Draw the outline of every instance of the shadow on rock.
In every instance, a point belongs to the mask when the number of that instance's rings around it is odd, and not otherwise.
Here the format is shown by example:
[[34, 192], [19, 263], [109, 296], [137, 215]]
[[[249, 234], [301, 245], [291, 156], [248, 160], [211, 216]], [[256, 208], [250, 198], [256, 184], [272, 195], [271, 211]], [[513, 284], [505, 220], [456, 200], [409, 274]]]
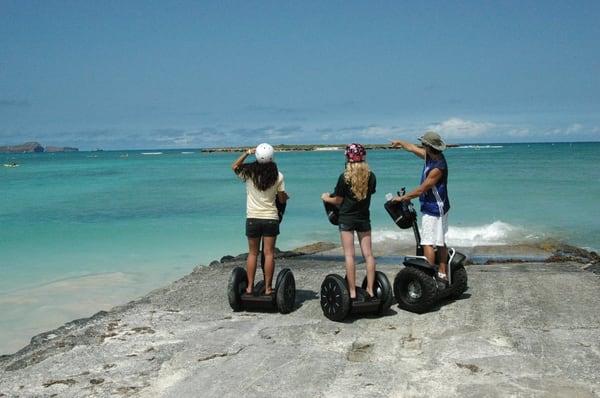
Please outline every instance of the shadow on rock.
[[299, 308], [303, 305], [304, 302], [314, 300], [318, 300], [319, 296], [318, 292], [311, 290], [296, 289], [296, 306], [295, 310]]
[[443, 307], [459, 301], [470, 299], [472, 295], [469, 293], [463, 293], [460, 297], [453, 299], [447, 298], [443, 299], [440, 301], [436, 302], [434, 306], [430, 309], [429, 310], [419, 314], [421, 315], [436, 312], [440, 310]]
[[385, 313], [381, 314], [376, 313], [372, 313], [354, 314], [350, 313], [347, 318], [340, 322], [342, 323], [351, 324], [358, 320], [363, 319], [375, 319], [388, 317], [393, 316], [399, 313], [390, 307]]

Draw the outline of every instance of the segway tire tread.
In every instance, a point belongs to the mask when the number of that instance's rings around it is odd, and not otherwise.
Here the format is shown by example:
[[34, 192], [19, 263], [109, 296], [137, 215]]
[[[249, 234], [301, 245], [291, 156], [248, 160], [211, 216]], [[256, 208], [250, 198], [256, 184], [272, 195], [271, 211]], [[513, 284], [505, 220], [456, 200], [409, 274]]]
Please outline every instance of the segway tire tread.
[[[382, 314], [386, 313], [393, 303], [392, 287], [387, 277], [384, 273], [380, 271], [376, 271], [375, 280], [375, 287], [376, 295], [377, 299], [379, 299], [381, 303], [379, 307], [378, 313]], [[368, 283], [366, 276], [363, 280], [361, 287], [366, 290]]]
[[450, 291], [448, 298], [454, 300], [460, 298], [464, 292], [468, 289], [468, 278], [466, 270], [463, 265], [453, 269], [452, 272], [452, 283], [449, 287]]
[[[295, 303], [295, 292], [296, 294], [295, 280], [294, 276], [291, 270], [285, 269], [279, 273], [278, 277], [278, 281], [276, 291], [276, 304], [278, 309], [280, 313], [285, 314], [289, 313], [294, 309]], [[279, 280], [279, 275], [282, 275], [281, 280]]]
[[329, 319], [333, 321], [342, 321], [347, 317], [350, 311], [351, 303], [350, 294], [345, 280], [341, 276], [334, 274], [328, 274], [322, 283], [320, 291], [321, 301], [321, 307], [324, 315]]
[[[429, 311], [434, 305], [437, 300], [437, 288], [435, 279], [432, 276], [421, 270], [413, 267], [406, 267], [396, 274], [394, 282], [394, 294], [401, 309], [416, 313], [423, 313]], [[408, 291], [410, 282], [417, 283], [420, 290], [420, 296], [417, 298], [411, 298]]]
[[228, 298], [230, 306], [234, 311], [238, 311], [242, 310], [242, 306], [241, 297], [248, 283], [246, 270], [240, 267], [235, 267], [232, 271], [228, 283]]

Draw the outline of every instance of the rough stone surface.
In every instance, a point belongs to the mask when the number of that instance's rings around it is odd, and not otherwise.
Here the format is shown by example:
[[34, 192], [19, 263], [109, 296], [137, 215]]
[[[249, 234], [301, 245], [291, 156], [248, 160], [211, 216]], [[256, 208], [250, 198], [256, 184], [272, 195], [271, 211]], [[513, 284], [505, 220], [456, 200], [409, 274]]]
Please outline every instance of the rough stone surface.
[[[209, 267], [198, 267], [189, 275], [136, 301], [86, 319], [74, 321], [58, 329], [35, 337], [30, 345], [13, 355], [0, 358], [0, 397], [238, 397], [334, 397], [343, 396], [366, 397], [506, 397], [596, 397], [600, 395], [600, 320], [598, 316], [600, 279], [578, 262], [497, 264], [468, 266], [470, 290], [459, 300], [443, 303], [431, 312], [419, 315], [402, 311], [395, 304], [384, 317], [356, 317], [339, 324], [329, 321], [322, 314], [318, 297], [322, 279], [330, 272], [343, 273], [343, 260], [338, 256], [303, 256], [278, 260], [277, 268], [289, 267], [295, 273], [297, 290], [296, 309], [289, 314], [230, 311], [226, 295], [227, 281], [232, 268], [242, 262], [214, 263]], [[400, 266], [382, 261], [379, 267], [392, 281]], [[359, 266], [359, 282], [364, 274], [364, 267]]]

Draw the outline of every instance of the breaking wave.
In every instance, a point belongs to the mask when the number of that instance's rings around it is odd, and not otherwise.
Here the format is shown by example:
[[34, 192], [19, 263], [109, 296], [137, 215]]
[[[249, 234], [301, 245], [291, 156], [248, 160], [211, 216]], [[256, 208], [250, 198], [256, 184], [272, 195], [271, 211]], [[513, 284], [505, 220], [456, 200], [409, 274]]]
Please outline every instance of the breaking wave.
[[[529, 241], [534, 240], [539, 237], [528, 232], [524, 229], [501, 221], [494, 221], [493, 223], [479, 226], [450, 226], [448, 231], [447, 240], [450, 245], [461, 247], [470, 247], [488, 245], [507, 245], [521, 243], [525, 240]], [[415, 240], [412, 229], [404, 230], [397, 230], [385, 229], [373, 231], [373, 242], [378, 243], [384, 243], [387, 241], [394, 241], [402, 245], [414, 245]]]
[[458, 148], [473, 149], [491, 149], [502, 148], [505, 146], [501, 145], [460, 145], [456, 147]]

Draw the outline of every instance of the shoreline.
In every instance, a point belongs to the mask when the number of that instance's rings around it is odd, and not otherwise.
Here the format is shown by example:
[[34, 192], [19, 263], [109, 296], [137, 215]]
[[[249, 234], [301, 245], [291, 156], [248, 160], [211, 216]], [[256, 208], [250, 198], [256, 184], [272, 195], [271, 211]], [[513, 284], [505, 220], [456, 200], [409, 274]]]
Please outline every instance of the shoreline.
[[[536, 262], [555, 263], [569, 261], [585, 264], [584, 269], [600, 275], [600, 258], [597, 253], [565, 243], [551, 241], [531, 244], [498, 245], [490, 246], [456, 247], [457, 250], [467, 255], [469, 265], [485, 265], [501, 263], [532, 263]], [[96, 314], [110, 311], [138, 300], [157, 290], [167, 287], [163, 285], [147, 290], [127, 288], [133, 281], [126, 282], [127, 274], [120, 272], [110, 272], [108, 273], [97, 273], [69, 278], [61, 278], [55, 281], [50, 281], [34, 287], [10, 292], [3, 295], [4, 305], [10, 305], [11, 301], [18, 304], [19, 300], [33, 300], [30, 296], [33, 290], [39, 295], [49, 294], [40, 291], [45, 289], [56, 290], [65, 290], [65, 286], [72, 282], [83, 282], [84, 286], [79, 283], [70, 289], [86, 290], [86, 294], [95, 287], [95, 282], [101, 281], [104, 288], [106, 281], [118, 277], [118, 283], [125, 284], [125, 288], [116, 300], [105, 301], [107, 310], [98, 309], [103, 306], [92, 296], [87, 305], [79, 300], [63, 301], [64, 306], [79, 306], [79, 313], [91, 313]], [[277, 261], [302, 256], [314, 260], [325, 259], [343, 262], [343, 253], [339, 243], [327, 242], [315, 242], [286, 251], [276, 249], [276, 257]], [[386, 247], [382, 245], [374, 244], [373, 249], [378, 265], [401, 264], [404, 255], [412, 255], [413, 247]], [[245, 262], [247, 252], [234, 255], [225, 255], [206, 264], [200, 264], [194, 267], [190, 274], [186, 274], [174, 281], [168, 283], [167, 286], [187, 277], [200, 269], [224, 266], [230, 263]], [[83, 317], [73, 321], [65, 321], [64, 325], [35, 334], [29, 340], [30, 344], [39, 336], [46, 335], [75, 321], [90, 319], [96, 315], [89, 317]], [[27, 345], [13, 345], [15, 351], [11, 350], [7, 353], [0, 352], [0, 359], [14, 355], [26, 348]], [[361, 263], [360, 250], [357, 245], [357, 265]], [[104, 293], [98, 292], [96, 297], [103, 297]]]
[[[295, 152], [318, 151], [343, 151], [346, 145], [347, 144], [299, 144], [295, 145], [291, 144], [281, 144], [273, 146], [276, 152]], [[209, 148], [201, 148], [200, 153], [222, 153], [241, 152], [245, 151], [248, 147], [213, 147]], [[384, 144], [363, 144], [366, 150], [401, 150], [398, 148], [394, 148], [388, 143]], [[478, 144], [447, 144], [447, 148], [455, 148], [467, 145], [480, 145]], [[485, 146], [485, 145], [489, 146], [489, 144], [480, 144]]]
[[[196, 267], [190, 274], [135, 300], [34, 336], [30, 344], [13, 354], [0, 356], [0, 397], [21, 395], [48, 396], [196, 396], [199, 390], [210, 396], [274, 396], [274, 391], [291, 396], [328, 396], [356, 392], [357, 396], [396, 396], [401, 390], [420, 397], [418, 391], [428, 391], [428, 396], [464, 395], [468, 390], [472, 396], [524, 394], [534, 388], [542, 394], [551, 392], [565, 397], [577, 390], [581, 396], [592, 396], [600, 385], [600, 376], [594, 371], [600, 363], [600, 323], [593, 315], [600, 300], [596, 293], [600, 283], [600, 260], [597, 254], [567, 245], [548, 246], [537, 248], [549, 254], [545, 262], [503, 262], [468, 266], [469, 289], [463, 298], [421, 315], [401, 311], [395, 304], [385, 317], [357, 317], [341, 323], [331, 322], [322, 316], [318, 296], [319, 285], [326, 273], [344, 271], [338, 247], [315, 245], [301, 253], [280, 252], [279, 266], [293, 269], [297, 282], [296, 309], [290, 314], [230, 311], [224, 291], [231, 268], [245, 264], [240, 257]], [[399, 267], [395, 257], [389, 264], [384, 260], [377, 267], [392, 279]], [[566, 301], [560, 286], [579, 286]], [[512, 248], [512, 254], [529, 250], [527, 245]], [[480, 251], [492, 253], [493, 248], [483, 246]], [[439, 338], [448, 339], [448, 344], [439, 345]], [[390, 378], [391, 368], [401, 373]], [[359, 279], [365, 272], [358, 266]], [[561, 378], [553, 377], [559, 369]]]

